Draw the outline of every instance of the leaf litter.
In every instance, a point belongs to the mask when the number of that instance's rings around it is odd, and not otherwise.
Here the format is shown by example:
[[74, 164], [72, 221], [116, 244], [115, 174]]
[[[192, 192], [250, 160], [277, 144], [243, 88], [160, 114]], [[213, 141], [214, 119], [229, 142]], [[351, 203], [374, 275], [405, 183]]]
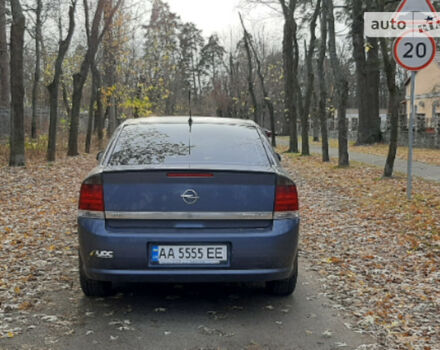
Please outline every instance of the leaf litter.
[[286, 166], [297, 182], [300, 197], [301, 227], [300, 254], [309, 261], [312, 270], [320, 274], [323, 294], [333, 301], [335, 308], [355, 318], [356, 322], [349, 326], [356, 332], [374, 335], [379, 345], [385, 349], [411, 349], [430, 350], [439, 349], [440, 337], [440, 184], [419, 179], [414, 179], [414, 200], [410, 202], [406, 197], [406, 178], [381, 179], [382, 169], [355, 163], [349, 168], [339, 169], [334, 162], [323, 164], [318, 156], [304, 157], [289, 155], [285, 161]]
[[30, 162], [26, 168], [11, 168], [0, 165], [0, 317], [0, 337], [10, 337], [21, 333], [40, 320], [66, 332], [70, 331], [71, 322], [58, 315], [33, 314], [33, 310], [48, 303], [47, 299], [50, 293], [71, 288], [77, 276], [77, 248], [76, 223], [77, 205], [80, 183], [96, 162], [93, 155], [64, 159], [52, 165], [40, 162]]

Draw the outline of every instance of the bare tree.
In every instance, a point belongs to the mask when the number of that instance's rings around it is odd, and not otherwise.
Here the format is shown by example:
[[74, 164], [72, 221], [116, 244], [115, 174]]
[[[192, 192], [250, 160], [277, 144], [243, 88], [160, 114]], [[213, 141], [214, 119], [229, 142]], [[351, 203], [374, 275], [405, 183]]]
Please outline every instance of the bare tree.
[[[94, 128], [93, 123], [94, 119], [98, 124], [98, 136], [100, 129], [102, 133], [102, 125], [101, 125], [103, 117], [102, 115], [101, 76], [97, 66], [97, 63], [94, 61], [91, 66], [92, 75], [91, 94], [89, 106], [87, 132], [86, 137], [85, 152], [90, 153], [93, 129]], [[102, 148], [102, 134], [99, 140], [99, 147]]]
[[80, 114], [80, 108], [83, 88], [87, 78], [90, 66], [94, 60], [100, 43], [110, 24], [112, 18], [116, 11], [117, 11], [123, 0], [118, 0], [115, 6], [111, 9], [109, 17], [106, 20], [101, 31], [100, 29], [100, 25], [103, 15], [105, 4], [107, 0], [98, 0], [91, 27], [90, 26], [88, 0], [84, 0], [84, 6], [86, 27], [87, 39], [88, 44], [86, 53], [81, 64], [80, 71], [73, 76], [73, 83], [72, 106], [69, 135], [68, 150], [68, 156], [75, 156], [79, 154], [78, 149], [79, 118]]
[[[380, 43], [383, 60], [385, 75], [386, 73], [387, 84], [389, 95], [388, 114], [390, 115], [391, 123], [390, 143], [384, 171], [384, 177], [392, 177], [398, 145], [399, 104], [399, 89], [396, 82], [396, 64], [389, 54], [390, 50], [386, 38], [380, 38]], [[379, 11], [385, 11], [385, 0], [378, 0]]]
[[[113, 87], [116, 82], [115, 71], [117, 63], [114, 53], [117, 49], [118, 42], [115, 39], [114, 27], [112, 11], [114, 0], [107, 0], [104, 10], [104, 20], [109, 22], [109, 27], [103, 39], [103, 63], [104, 67], [103, 71], [104, 75], [103, 79], [104, 83], [104, 87], [108, 89]], [[108, 96], [107, 101], [106, 116], [108, 121], [107, 136], [111, 137], [116, 127], [116, 100], [114, 94], [112, 93]], [[102, 141], [104, 124], [104, 120], [97, 120], [98, 137], [98, 141], [101, 145]], [[105, 118], [98, 113], [97, 114], [97, 118]]]
[[257, 72], [259, 79], [261, 88], [263, 95], [263, 99], [269, 112], [271, 129], [272, 135], [272, 146], [276, 148], [276, 139], [274, 109], [273, 104], [266, 87], [264, 76], [262, 72], [262, 65], [256, 49], [251, 37], [245, 26], [240, 13], [240, 18], [244, 33], [245, 40], [248, 42], [248, 47], [252, 50], [253, 56], [256, 62]]
[[321, 17], [320, 22], [321, 32], [319, 56], [318, 58], [317, 67], [319, 78], [319, 89], [320, 93], [319, 102], [319, 116], [321, 129], [322, 149], [322, 158], [323, 162], [330, 162], [329, 151], [328, 137], [327, 122], [327, 98], [326, 75], [324, 67], [325, 60], [326, 56], [327, 40], [327, 22], [326, 11], [321, 11]]
[[396, 83], [396, 63], [390, 58], [388, 53], [389, 49], [385, 38], [381, 38], [380, 41], [382, 54], [383, 56], [384, 68], [386, 75], [389, 94], [389, 103], [388, 112], [391, 118], [391, 129], [389, 149], [384, 170], [384, 177], [392, 177], [398, 144], [398, 133], [399, 101], [399, 90]]
[[39, 88], [41, 72], [41, 50], [40, 46], [42, 41], [42, 13], [43, 7], [42, 0], [36, 0], [35, 17], [35, 56], [35, 65], [34, 78], [32, 92], [32, 108], [31, 131], [31, 135], [32, 139], [36, 139], [37, 135], [37, 108], [39, 96]]
[[243, 37], [244, 47], [246, 52], [248, 65], [248, 74], [247, 78], [248, 84], [248, 89], [251, 99], [253, 105], [253, 109], [254, 121], [258, 123], [258, 110], [259, 110], [255, 92], [254, 87], [253, 64], [252, 55], [250, 47], [250, 41], [251, 39], [249, 34], [245, 28], [241, 14], [239, 13], [240, 20], [243, 28], [244, 33]]
[[294, 17], [297, 1], [295, 0], [279, 0], [285, 20], [283, 33], [283, 55], [284, 71], [285, 93], [285, 102], [286, 118], [289, 122], [290, 128], [290, 139], [289, 152], [298, 153], [298, 141], [297, 118], [297, 110], [295, 102], [295, 83], [296, 75], [294, 57], [294, 50], [293, 43], [297, 33], [297, 26]]
[[270, 125], [272, 135], [271, 140], [273, 147], [276, 147], [276, 130], [275, 123], [274, 106], [271, 98], [269, 95], [266, 85], [264, 76], [262, 72], [262, 66], [261, 61], [258, 55], [257, 51], [251, 40], [250, 45], [254, 54], [257, 66], [257, 72], [263, 94], [264, 103], [265, 103], [268, 110], [269, 111]]
[[[379, 56], [379, 45], [376, 38], [369, 38], [366, 43], [364, 36], [364, 12], [368, 10], [374, 11], [374, 4], [375, 0], [352, 0], [352, 17], [353, 21], [352, 28], [353, 54], [356, 65], [357, 91], [357, 101], [359, 112], [358, 144], [369, 144], [380, 141], [381, 137], [380, 128], [379, 104], [380, 63]], [[368, 52], [366, 56], [364, 47], [368, 47]]]
[[324, 10], [326, 14], [328, 24], [329, 42], [329, 49], [330, 59], [336, 86], [337, 94], [338, 122], [338, 136], [339, 166], [349, 166], [348, 142], [347, 131], [346, 114], [348, 94], [348, 82], [337, 55], [336, 46], [335, 21], [333, 0], [324, 0]]
[[25, 144], [24, 121], [24, 84], [23, 61], [24, 36], [25, 28], [25, 18], [23, 14], [22, 8], [19, 0], [10, 0], [12, 13], [12, 19], [10, 45], [11, 58], [10, 63], [10, 71], [13, 79], [10, 79], [11, 89], [11, 99], [12, 109], [10, 145], [10, 155], [9, 166], [25, 166]]
[[92, 66], [92, 73], [94, 76], [96, 87], [96, 102], [95, 117], [94, 119], [98, 125], [97, 124], [98, 145], [99, 149], [103, 149], [103, 142], [104, 116], [104, 112], [102, 92], [102, 81], [100, 72], [95, 64], [95, 66]]
[[[55, 161], [56, 157], [57, 124], [58, 120], [58, 103], [59, 85], [62, 74], [62, 67], [65, 56], [69, 48], [74, 31], [75, 25], [75, 9], [77, 0], [72, 0], [69, 10], [69, 23], [68, 32], [64, 40], [62, 39], [61, 18], [59, 20], [60, 40], [57, 57], [55, 63], [55, 70], [53, 80], [47, 87], [49, 94], [50, 113], [49, 136], [48, 140], [47, 161]], [[63, 89], [63, 97], [65, 97], [65, 89]]]
[[312, 110], [311, 114], [312, 122], [312, 132], [313, 142], [319, 142], [320, 140], [320, 131], [319, 110], [319, 100], [316, 89], [316, 85], [312, 94]]
[[306, 50], [306, 61], [307, 75], [306, 92], [304, 100], [305, 101], [304, 106], [302, 113], [301, 119], [302, 123], [302, 155], [310, 155], [309, 140], [309, 117], [311, 102], [314, 86], [313, 58], [315, 52], [316, 36], [315, 29], [316, 31], [316, 24], [319, 13], [321, 9], [321, 0], [317, 0], [315, 7], [315, 9], [310, 22], [310, 41], [308, 50]]
[[9, 58], [7, 42], [6, 27], [6, 0], [0, 0], [0, 107], [9, 107], [10, 103], [10, 97], [9, 74]]

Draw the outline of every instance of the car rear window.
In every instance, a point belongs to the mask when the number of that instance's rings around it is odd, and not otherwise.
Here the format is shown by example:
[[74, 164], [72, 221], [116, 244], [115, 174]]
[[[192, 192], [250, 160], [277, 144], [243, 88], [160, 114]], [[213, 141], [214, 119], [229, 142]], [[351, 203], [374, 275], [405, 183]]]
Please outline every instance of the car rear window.
[[119, 136], [109, 160], [108, 166], [117, 166], [171, 165], [185, 165], [189, 164], [212, 165], [268, 166], [269, 162], [263, 144], [255, 127], [251, 126], [216, 124], [193, 124], [190, 133], [188, 124], [167, 124], [147, 124], [129, 125], [124, 128]]

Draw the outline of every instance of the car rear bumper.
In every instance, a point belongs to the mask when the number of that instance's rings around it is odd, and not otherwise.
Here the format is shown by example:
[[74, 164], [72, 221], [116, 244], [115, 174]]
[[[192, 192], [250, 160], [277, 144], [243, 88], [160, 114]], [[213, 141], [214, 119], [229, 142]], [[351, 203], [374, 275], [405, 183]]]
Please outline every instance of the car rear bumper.
[[[299, 234], [299, 219], [274, 220], [273, 225], [266, 229], [208, 230], [204, 231], [196, 230], [171, 230], [167, 233], [162, 230], [157, 233], [146, 232], [144, 233], [116, 232], [106, 228], [105, 221], [100, 219], [78, 218], [78, 227], [81, 258], [85, 274], [91, 279], [104, 281], [121, 282], [237, 282], [267, 281], [284, 279], [290, 276], [294, 267], [294, 259], [297, 253]], [[149, 247], [151, 243], [168, 244], [227, 244], [230, 249], [228, 265], [200, 267], [172, 267], [152, 266], [149, 261]], [[113, 253], [104, 257], [98, 257], [95, 251]]]
[[89, 268], [86, 273], [89, 278], [103, 281], [124, 282], [147, 282], [170, 283], [202, 283], [240, 282], [252, 282], [278, 280], [287, 278], [291, 273], [292, 267], [281, 269], [254, 269], [246, 270], [216, 269], [204, 270], [198, 269], [172, 270], [168, 269], [156, 270], [121, 270], [99, 269]]

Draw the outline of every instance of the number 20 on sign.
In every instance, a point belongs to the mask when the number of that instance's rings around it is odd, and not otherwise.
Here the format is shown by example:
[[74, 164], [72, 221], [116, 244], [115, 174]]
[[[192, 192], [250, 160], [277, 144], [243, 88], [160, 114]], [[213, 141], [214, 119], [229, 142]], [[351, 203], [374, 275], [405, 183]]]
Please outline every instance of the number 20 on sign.
[[412, 30], [397, 38], [394, 44], [394, 56], [397, 63], [404, 68], [411, 71], [417, 71], [425, 68], [431, 64], [435, 57], [436, 53], [436, 43], [432, 36], [425, 32], [420, 32], [416, 30]]

